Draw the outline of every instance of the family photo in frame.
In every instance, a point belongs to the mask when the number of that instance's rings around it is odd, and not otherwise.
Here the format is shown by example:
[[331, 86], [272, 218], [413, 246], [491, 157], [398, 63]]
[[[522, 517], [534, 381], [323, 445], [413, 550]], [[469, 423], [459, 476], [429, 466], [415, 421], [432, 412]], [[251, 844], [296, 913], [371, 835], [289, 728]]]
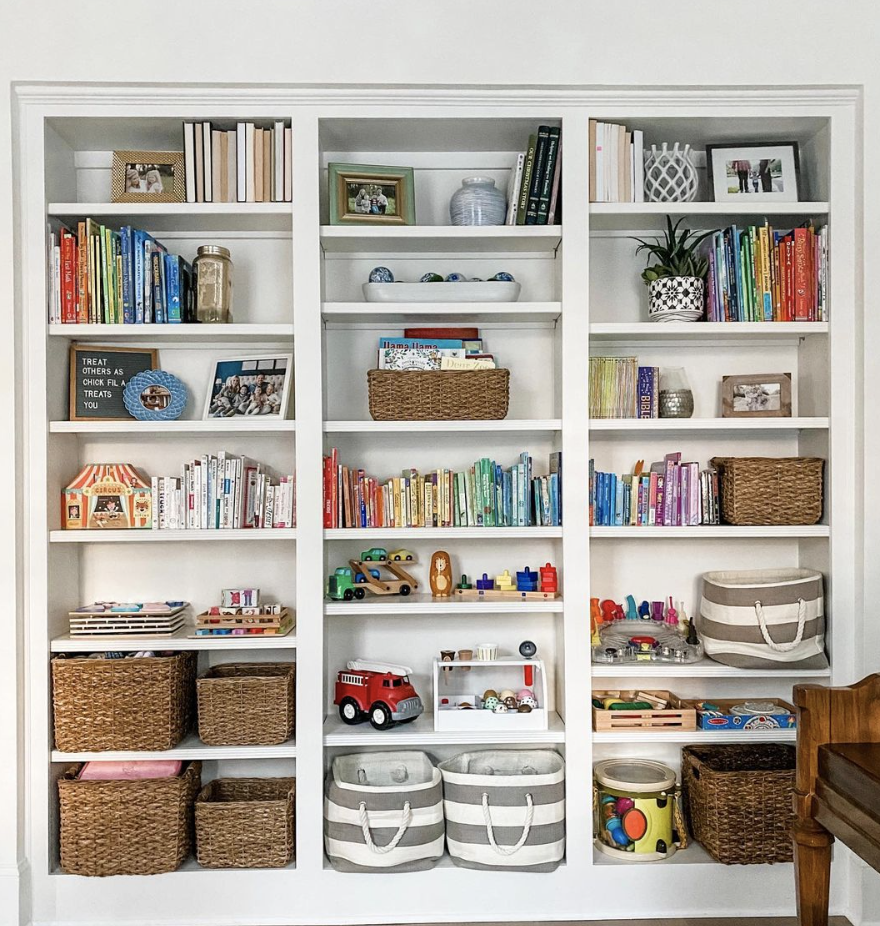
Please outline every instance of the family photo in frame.
[[217, 360], [214, 364], [204, 405], [203, 419], [258, 417], [286, 418], [291, 390], [293, 359], [291, 354], [281, 355], [267, 355]]

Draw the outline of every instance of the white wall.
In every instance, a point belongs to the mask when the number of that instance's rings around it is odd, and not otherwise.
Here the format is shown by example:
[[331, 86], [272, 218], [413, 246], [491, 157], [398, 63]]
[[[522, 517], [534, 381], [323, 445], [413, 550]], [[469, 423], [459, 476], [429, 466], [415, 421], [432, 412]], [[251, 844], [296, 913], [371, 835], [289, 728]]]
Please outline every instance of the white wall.
[[[339, 0], [185, 1], [141, 7], [105, 0], [40, 0], [39, 4], [0, 0], [0, 351], [0, 370], [14, 368], [13, 289], [14, 278], [10, 84], [25, 81], [375, 84], [724, 85], [860, 85], [864, 91], [865, 209], [864, 254], [880, 252], [880, 173], [873, 167], [880, 145], [880, 8], [875, 0], [801, 0], [796, 4], [729, 4], [692, 0], [543, 0], [373, 0], [368, 4]], [[0, 493], [0, 583], [7, 604], [0, 612], [0, 926], [19, 923], [14, 910], [21, 838], [13, 799], [27, 772], [12, 760], [17, 737], [15, 579], [23, 564], [17, 554], [14, 485], [13, 441], [17, 417], [8, 400], [0, 405], [0, 461], [7, 491]], [[880, 600], [880, 574], [873, 554], [880, 549], [880, 520], [875, 518], [865, 527], [866, 602]], [[865, 286], [865, 344], [880, 344], [880, 297]], [[880, 460], [880, 436], [870, 395], [866, 393], [865, 460]], [[880, 634], [865, 643], [863, 673], [880, 669]], [[871, 893], [864, 900], [864, 914], [877, 917], [880, 879], [868, 872]], [[866, 356], [871, 385], [877, 360]], [[867, 500], [876, 511], [879, 498]]]

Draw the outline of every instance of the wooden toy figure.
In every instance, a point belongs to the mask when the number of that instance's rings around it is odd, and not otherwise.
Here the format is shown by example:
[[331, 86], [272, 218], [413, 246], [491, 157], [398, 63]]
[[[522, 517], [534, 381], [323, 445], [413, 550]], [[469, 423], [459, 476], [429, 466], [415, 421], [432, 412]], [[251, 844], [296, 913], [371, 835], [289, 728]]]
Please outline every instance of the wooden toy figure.
[[453, 578], [449, 554], [444, 551], [435, 551], [431, 556], [430, 577], [430, 585], [433, 597], [448, 597], [452, 594]]
[[510, 575], [509, 571], [505, 570], [502, 574], [496, 576], [495, 583], [495, 588], [499, 590], [508, 591], [512, 591], [516, 589], [513, 579]]

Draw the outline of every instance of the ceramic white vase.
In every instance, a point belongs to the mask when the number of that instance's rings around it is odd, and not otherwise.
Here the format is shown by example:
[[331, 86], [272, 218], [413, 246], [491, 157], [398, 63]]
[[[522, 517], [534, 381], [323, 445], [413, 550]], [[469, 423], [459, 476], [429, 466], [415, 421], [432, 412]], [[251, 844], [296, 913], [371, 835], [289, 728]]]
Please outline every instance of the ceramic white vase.
[[681, 146], [677, 142], [670, 148], [666, 142], [659, 147], [653, 144], [646, 155], [644, 168], [645, 174], [644, 184], [646, 200], [654, 202], [691, 202], [696, 198], [698, 186], [697, 172], [692, 157], [690, 145]]
[[504, 225], [507, 205], [505, 194], [496, 188], [494, 178], [472, 177], [463, 179], [461, 188], [454, 193], [450, 201], [450, 212], [451, 224], [455, 226], [493, 226]]

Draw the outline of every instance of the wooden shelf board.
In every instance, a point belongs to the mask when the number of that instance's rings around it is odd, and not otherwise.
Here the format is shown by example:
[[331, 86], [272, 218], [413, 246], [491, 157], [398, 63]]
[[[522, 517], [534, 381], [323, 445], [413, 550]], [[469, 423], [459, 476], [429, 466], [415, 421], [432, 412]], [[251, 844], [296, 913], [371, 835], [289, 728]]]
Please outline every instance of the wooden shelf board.
[[152, 759], [170, 759], [193, 760], [293, 758], [297, 755], [294, 739], [280, 745], [268, 746], [208, 746], [201, 742], [196, 734], [192, 732], [179, 745], [170, 750], [162, 751], [123, 750], [117, 751], [95, 752], [87, 751], [67, 753], [52, 749], [51, 758], [52, 762], [119, 761], [132, 761]]
[[425, 432], [473, 432], [482, 434], [488, 431], [501, 432], [519, 432], [558, 431], [563, 427], [560, 419], [503, 419], [501, 420], [461, 420], [421, 421], [405, 420], [397, 421], [347, 420], [325, 421], [323, 425], [324, 431], [330, 433], [352, 432], [375, 433], [391, 432], [398, 433]]
[[488, 252], [492, 251], [533, 252], [555, 251], [562, 239], [562, 226], [492, 226], [488, 227], [466, 226], [322, 226], [320, 231], [321, 243], [325, 252], [340, 252], [353, 253], [406, 251], [421, 253], [444, 252]]
[[185, 229], [212, 231], [267, 231], [290, 232], [292, 220], [292, 204], [288, 202], [274, 203], [123, 203], [53, 202], [47, 206], [47, 215], [71, 221], [86, 215], [107, 220], [111, 225], [136, 224], [150, 231], [174, 231]]
[[463, 303], [379, 303], [357, 302], [325, 302], [322, 307], [322, 316], [327, 327], [348, 327], [357, 325], [382, 323], [391, 326], [395, 325], [422, 324], [435, 318], [441, 324], [460, 325], [542, 325], [553, 326], [561, 315], [562, 307], [560, 302]]
[[468, 527], [432, 528], [346, 528], [324, 529], [324, 537], [328, 540], [359, 539], [364, 542], [386, 538], [390, 544], [396, 541], [388, 538], [403, 539], [468, 539], [472, 538], [485, 539], [523, 539], [562, 538], [562, 527], [510, 527], [492, 528]]
[[[645, 863], [650, 867], [654, 864], [659, 864], [663, 866], [676, 865], [716, 865], [727, 870], [730, 866], [724, 866], [711, 857], [701, 844], [693, 840], [686, 849], [677, 851], [674, 855], [667, 859], [656, 863]], [[601, 852], [594, 844], [593, 857], [593, 864], [597, 866], [622, 866], [628, 868], [634, 874], [642, 868], [642, 863], [630, 861], [626, 859], [613, 857]]]
[[298, 646], [295, 630], [283, 636], [268, 635], [204, 636], [190, 639], [193, 628], [188, 627], [171, 636], [152, 636], [145, 634], [137, 637], [129, 636], [119, 636], [71, 637], [68, 633], [55, 638], [50, 643], [50, 652], [101, 652], [112, 651], [135, 652], [143, 650], [172, 650], [177, 651], [228, 650], [233, 651], [273, 649], [294, 649]]
[[296, 424], [295, 420], [280, 420], [276, 418], [252, 417], [239, 417], [230, 419], [155, 421], [122, 420], [116, 421], [50, 421], [49, 431], [53, 433], [119, 434], [141, 435], [146, 433], [175, 434], [222, 433], [286, 433], [295, 432]]
[[220, 343], [236, 344], [242, 341], [290, 342], [293, 338], [293, 324], [148, 324], [144, 325], [106, 324], [52, 324], [48, 326], [50, 336], [71, 338], [78, 341], [131, 340], [147, 339], [158, 344], [185, 341], [187, 347], [195, 347], [202, 343], [213, 345]]
[[519, 613], [563, 613], [563, 599], [532, 601], [483, 601], [477, 600], [467, 601], [435, 599], [429, 593], [408, 595], [405, 599], [398, 596], [373, 596], [361, 601], [326, 601], [323, 612], [327, 615], [384, 615], [388, 616], [473, 614], [478, 613], [482, 615], [492, 614], [507, 615]]
[[590, 323], [590, 341], [637, 341], [676, 340], [690, 341], [705, 340], [709, 341], [742, 339], [750, 342], [765, 339], [796, 341], [810, 335], [827, 335], [829, 328], [828, 322], [743, 322], [729, 323], [719, 322], [663, 323], [639, 322], [635, 323]]
[[616, 743], [632, 743], [645, 742], [656, 743], [660, 742], [689, 744], [695, 743], [784, 742], [796, 742], [797, 729], [757, 731], [708, 731], [704, 730], [688, 731], [673, 731], [641, 730], [635, 729], [626, 731], [593, 732], [592, 737], [594, 744]]
[[57, 543], [159, 542], [172, 542], [235, 541], [296, 540], [296, 529], [278, 529], [168, 530], [52, 530], [49, 536], [50, 542]]
[[591, 664], [591, 674], [592, 678], [699, 678], [703, 677], [722, 678], [762, 678], [766, 679], [785, 678], [817, 678], [830, 677], [831, 672], [830, 668], [814, 670], [794, 669], [745, 669], [728, 666], [705, 658], [698, 662], [690, 664]]
[[790, 418], [733, 418], [647, 419], [592, 419], [589, 426], [591, 432], [671, 432], [734, 432], [738, 434], [753, 432], [762, 433], [780, 431], [825, 430], [829, 429], [829, 417], [792, 417]]
[[606, 538], [651, 539], [656, 540], [674, 538], [678, 539], [695, 538], [705, 539], [714, 538], [732, 539], [737, 538], [810, 538], [830, 536], [830, 526], [821, 525], [759, 526], [710, 525], [686, 527], [635, 527], [609, 527], [595, 526], [590, 528], [590, 536], [597, 539]]
[[650, 231], [665, 227], [666, 216], [691, 218], [691, 226], [699, 229], [734, 224], [742, 225], [762, 224], [766, 217], [774, 227], [788, 229], [811, 217], [821, 221], [825, 220], [830, 211], [829, 202], [759, 203], [719, 202], [649, 203], [590, 203], [590, 230], [598, 232], [627, 230], [634, 231]]

